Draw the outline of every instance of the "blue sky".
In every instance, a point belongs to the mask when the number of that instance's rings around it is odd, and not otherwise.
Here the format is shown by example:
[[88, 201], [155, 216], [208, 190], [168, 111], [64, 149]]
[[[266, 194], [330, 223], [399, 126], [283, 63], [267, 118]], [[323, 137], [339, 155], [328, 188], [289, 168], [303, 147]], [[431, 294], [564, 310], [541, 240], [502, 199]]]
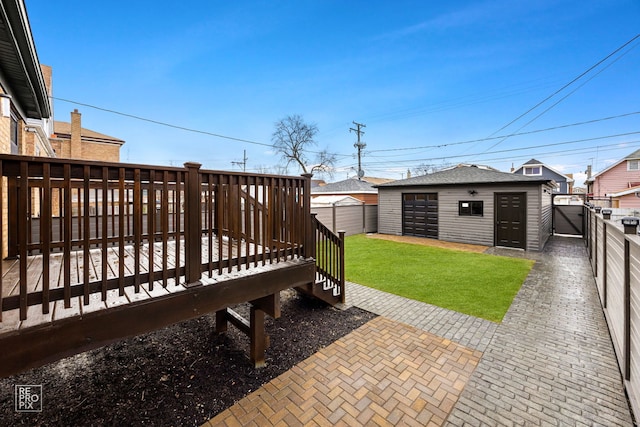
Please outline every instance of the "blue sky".
[[[575, 173], [580, 186], [588, 163], [597, 172], [640, 147], [640, 113], [640, 90], [640, 37], [531, 112], [504, 127], [586, 71], [640, 33], [640, 2], [636, 0], [450, 1], [185, 1], [181, 3], [152, 1], [105, 2], [25, 0], [40, 62], [52, 66], [55, 119], [67, 122], [74, 107], [81, 111], [84, 127], [126, 140], [120, 160], [133, 163], [176, 165], [195, 160], [208, 169], [237, 170], [246, 149], [246, 171], [265, 170], [282, 163], [269, 147], [275, 121], [295, 113], [319, 127], [316, 150], [325, 148], [339, 156], [333, 180], [356, 175], [357, 162], [352, 120], [365, 124], [363, 166], [366, 175], [400, 179], [420, 164], [436, 167], [464, 162], [486, 164], [506, 171], [534, 157], [564, 173]], [[202, 132], [191, 132], [105, 111], [113, 111]], [[530, 134], [486, 140], [493, 137], [524, 132]], [[218, 137], [213, 134], [245, 140], [253, 143]], [[288, 173], [300, 173], [293, 166]]]

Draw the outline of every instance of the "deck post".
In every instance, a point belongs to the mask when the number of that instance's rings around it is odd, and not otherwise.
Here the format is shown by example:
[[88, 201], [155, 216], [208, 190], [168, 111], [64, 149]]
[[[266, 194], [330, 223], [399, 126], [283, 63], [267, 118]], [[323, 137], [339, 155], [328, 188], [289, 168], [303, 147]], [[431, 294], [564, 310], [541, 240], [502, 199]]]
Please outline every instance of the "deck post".
[[186, 256], [185, 261], [186, 265], [185, 272], [185, 286], [189, 287], [201, 284], [200, 280], [201, 276], [201, 223], [202, 219], [201, 210], [201, 189], [200, 170], [201, 164], [194, 162], [188, 162], [183, 165], [187, 170], [186, 175], [185, 198], [185, 246]]
[[304, 249], [303, 258], [310, 258], [315, 257], [315, 233], [312, 220], [310, 203], [311, 185], [311, 179], [314, 174], [306, 173], [301, 175], [301, 176], [305, 178], [304, 185], [303, 203], [304, 225], [305, 231], [304, 236]]
[[251, 305], [250, 312], [250, 356], [255, 368], [260, 368], [265, 366], [265, 352], [267, 345], [267, 340], [265, 332], [265, 312], [262, 310]]
[[216, 333], [222, 333], [228, 331], [227, 308], [224, 308], [224, 309], [216, 311], [216, 315], [215, 330]]

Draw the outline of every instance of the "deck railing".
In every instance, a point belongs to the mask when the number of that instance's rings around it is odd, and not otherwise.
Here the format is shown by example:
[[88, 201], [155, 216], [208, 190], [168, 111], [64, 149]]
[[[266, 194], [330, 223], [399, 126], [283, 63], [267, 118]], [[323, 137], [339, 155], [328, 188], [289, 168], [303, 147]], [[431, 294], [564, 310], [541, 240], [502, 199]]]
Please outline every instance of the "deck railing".
[[345, 273], [344, 250], [344, 243], [345, 231], [340, 231], [336, 234], [318, 220], [314, 214], [312, 214], [313, 227], [315, 230], [315, 244], [313, 248], [316, 251], [314, 255], [316, 262], [316, 281], [322, 285], [323, 292], [330, 292], [332, 296], [326, 295], [325, 299], [332, 299], [327, 302], [336, 302], [345, 303]]
[[[73, 297], [81, 296], [85, 305], [89, 304], [93, 294], [100, 294], [103, 302], [112, 291], [121, 297], [129, 286], [137, 293], [145, 282], [151, 292], [155, 281], [163, 287], [198, 283], [203, 273], [210, 278], [235, 269], [249, 268], [299, 257], [308, 257], [304, 249], [311, 246], [310, 177], [292, 177], [200, 170], [200, 164], [188, 163], [183, 168], [96, 162], [7, 155], [0, 155], [0, 175], [2, 179], [2, 196], [0, 200], [0, 228], [9, 235], [0, 240], [0, 254], [19, 259], [19, 276], [14, 289], [7, 289], [0, 264], [0, 321], [3, 311], [20, 308], [20, 319], [26, 319], [28, 307], [42, 305], [42, 313], [48, 313], [52, 301], [63, 301], [68, 309]], [[29, 255], [40, 255], [42, 260], [41, 277], [28, 276]]]

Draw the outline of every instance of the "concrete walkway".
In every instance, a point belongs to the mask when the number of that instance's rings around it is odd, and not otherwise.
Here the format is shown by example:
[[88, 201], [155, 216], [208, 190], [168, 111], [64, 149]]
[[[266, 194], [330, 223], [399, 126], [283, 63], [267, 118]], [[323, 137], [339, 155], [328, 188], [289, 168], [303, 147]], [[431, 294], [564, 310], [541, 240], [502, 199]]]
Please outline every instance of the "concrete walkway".
[[[448, 425], [494, 425], [629, 426], [633, 425], [619, 370], [583, 242], [578, 239], [554, 237], [547, 245], [544, 252], [536, 255], [537, 261], [486, 350], [477, 368], [448, 419]], [[493, 249], [493, 253], [506, 253]]]
[[568, 238], [552, 238], [543, 253], [528, 253], [491, 248], [491, 254], [532, 257], [537, 261], [501, 324], [497, 324], [350, 283], [347, 287], [347, 303], [382, 315], [317, 353], [212, 419], [207, 425], [412, 425], [491, 426], [531, 425], [583, 426], [629, 426], [633, 424], [613, 350], [582, 241]]

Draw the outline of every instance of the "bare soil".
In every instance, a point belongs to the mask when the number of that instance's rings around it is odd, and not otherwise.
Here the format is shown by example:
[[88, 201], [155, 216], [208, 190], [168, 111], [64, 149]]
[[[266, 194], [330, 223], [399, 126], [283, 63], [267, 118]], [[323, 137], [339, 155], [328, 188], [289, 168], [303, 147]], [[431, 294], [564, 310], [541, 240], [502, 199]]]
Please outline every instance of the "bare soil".
[[[319, 350], [375, 317], [372, 313], [353, 307], [346, 310], [335, 309], [319, 301], [289, 290], [282, 293], [282, 317], [276, 320], [267, 317], [266, 328], [271, 344], [266, 353], [266, 367], [255, 369], [248, 359], [249, 339], [230, 325], [227, 333], [215, 334], [215, 315], [209, 315], [75, 356], [22, 374], [0, 380], [0, 425], [61, 425], [113, 425], [196, 426], [204, 423], [245, 396]], [[14, 385], [43, 385], [43, 411], [39, 413], [15, 413], [14, 408]], [[233, 308], [243, 315], [248, 316], [247, 304]]]

